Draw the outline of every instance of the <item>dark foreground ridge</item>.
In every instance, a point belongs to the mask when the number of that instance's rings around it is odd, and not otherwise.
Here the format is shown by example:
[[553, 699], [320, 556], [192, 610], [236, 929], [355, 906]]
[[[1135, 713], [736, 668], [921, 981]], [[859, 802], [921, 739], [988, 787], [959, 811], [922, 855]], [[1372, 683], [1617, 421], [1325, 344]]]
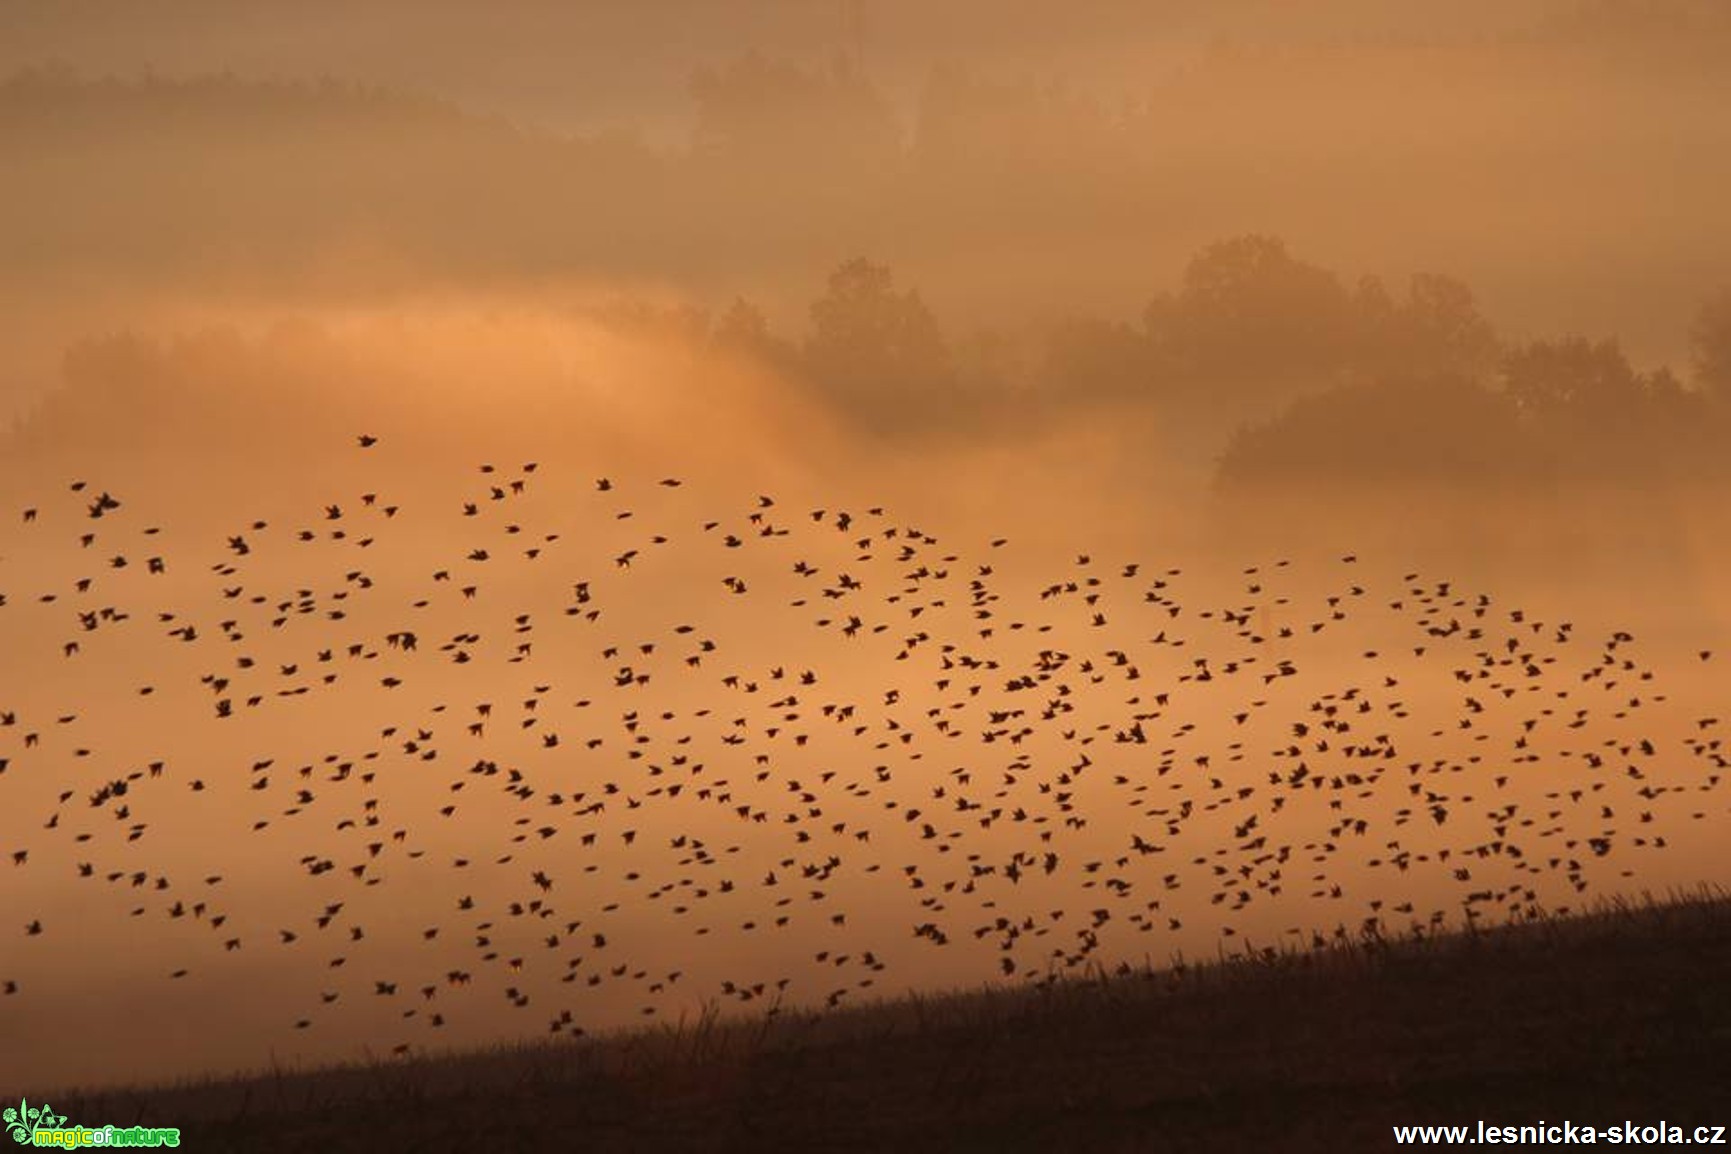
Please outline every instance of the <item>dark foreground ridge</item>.
[[1731, 896], [1706, 891], [1474, 932], [1389, 939], [1344, 936], [1314, 951], [1252, 953], [1222, 961], [892, 1002], [822, 1015], [794, 1014], [480, 1053], [154, 1089], [62, 1094], [50, 1099], [66, 1115], [182, 1127], [184, 1146], [221, 1151], [521, 1150], [542, 1143], [577, 1150], [1349, 1150], [1394, 1148], [1392, 1125], [1561, 1122], [1708, 1125], [1731, 1122], [1726, 1073], [1731, 1063]]

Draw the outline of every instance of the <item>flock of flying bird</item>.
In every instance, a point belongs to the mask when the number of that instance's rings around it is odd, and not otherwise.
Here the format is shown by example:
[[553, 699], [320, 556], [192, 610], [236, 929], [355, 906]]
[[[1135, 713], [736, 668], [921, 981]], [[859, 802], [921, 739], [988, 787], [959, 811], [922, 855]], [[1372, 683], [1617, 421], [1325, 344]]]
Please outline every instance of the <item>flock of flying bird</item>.
[[[510, 471], [482, 464], [466, 499], [419, 513], [372, 490], [331, 502], [299, 528], [257, 519], [184, 556], [121, 495], [83, 484], [12, 516], [20, 548], [54, 547], [89, 564], [64, 584], [0, 565], [0, 847], [14, 896], [67, 880], [136, 895], [131, 916], [175, 922], [190, 959], [152, 980], [191, 981], [229, 955], [294, 949], [321, 990], [284, 1024], [311, 1030], [328, 1007], [384, 998], [410, 1027], [437, 1026], [484, 988], [557, 1034], [626, 1012], [651, 1018], [694, 999], [837, 1006], [894, 967], [904, 987], [930, 972], [1037, 982], [1160, 953], [1189, 923], [1231, 941], [1261, 907], [1303, 946], [1485, 914], [1514, 917], [1563, 907], [1691, 819], [1708, 819], [1728, 757], [1714, 717], [1679, 718], [1675, 738], [1645, 727], [1669, 700], [1622, 630], [1595, 642], [1484, 595], [1412, 573], [1383, 590], [1351, 555], [1304, 579], [1324, 587], [1306, 613], [1296, 566], [1281, 560], [1183, 598], [1184, 571], [1078, 557], [1053, 581], [1002, 578], [1016, 551], [997, 538], [969, 558], [882, 510], [794, 509], [768, 494], [691, 513], [711, 498], [677, 478], [583, 481], [585, 505], [551, 502], [560, 525], [526, 524], [547, 471], [530, 462]], [[115, 763], [124, 734], [67, 709], [9, 704], [77, 662], [79, 693], [153, 665], [173, 675], [116, 692], [162, 721], [140, 741], [168, 753]], [[70, 940], [50, 908], [0, 932], [0, 990], [19, 999]], [[178, 821], [230, 868], [191, 880], [149, 864], [154, 839], [186, 837]], [[285, 871], [305, 900], [247, 898], [249, 873]], [[47, 811], [29, 812], [6, 793], [51, 781]], [[352, 729], [365, 748], [296, 753]]]

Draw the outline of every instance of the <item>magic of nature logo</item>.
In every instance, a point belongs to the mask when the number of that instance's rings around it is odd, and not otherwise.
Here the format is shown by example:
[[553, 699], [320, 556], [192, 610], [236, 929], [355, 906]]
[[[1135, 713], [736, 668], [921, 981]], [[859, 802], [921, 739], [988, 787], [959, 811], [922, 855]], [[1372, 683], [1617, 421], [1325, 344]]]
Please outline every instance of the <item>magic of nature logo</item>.
[[98, 1128], [66, 1125], [68, 1117], [56, 1114], [48, 1105], [31, 1106], [25, 1098], [15, 1107], [6, 1107], [0, 1117], [14, 1143], [41, 1148], [73, 1149], [91, 1147], [179, 1147], [180, 1129], [136, 1126], [126, 1127], [105, 1126]]

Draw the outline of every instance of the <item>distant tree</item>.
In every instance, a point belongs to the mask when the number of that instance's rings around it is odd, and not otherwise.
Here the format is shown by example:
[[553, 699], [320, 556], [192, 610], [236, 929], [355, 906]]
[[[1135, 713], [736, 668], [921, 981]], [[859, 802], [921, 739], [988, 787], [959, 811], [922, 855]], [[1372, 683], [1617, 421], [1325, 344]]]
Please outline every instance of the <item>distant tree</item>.
[[772, 168], [779, 173], [796, 167], [816, 172], [826, 163], [845, 162], [882, 164], [900, 148], [900, 129], [889, 105], [868, 79], [841, 56], [826, 70], [810, 70], [751, 52], [720, 69], [700, 68], [689, 85], [698, 111], [692, 146], [698, 156]]
[[1445, 376], [1413, 379], [1397, 389], [1378, 383], [1352, 383], [1299, 399], [1273, 420], [1243, 426], [1234, 434], [1220, 460], [1216, 483], [1225, 491], [1263, 486], [1281, 489], [1319, 485], [1378, 494], [1389, 487], [1412, 486], [1463, 492], [1501, 491], [1545, 476], [1547, 466], [1520, 425], [1515, 402], [1468, 379]]
[[1150, 344], [1146, 334], [1127, 324], [1089, 318], [1074, 318], [1057, 325], [1047, 338], [1040, 373], [1044, 385], [1055, 400], [1078, 401], [1107, 398], [1134, 398], [1148, 395], [1154, 375]]
[[930, 414], [933, 406], [953, 399], [954, 375], [950, 351], [935, 318], [915, 290], [897, 291], [890, 268], [856, 257], [831, 273], [825, 294], [811, 305], [812, 330], [802, 352], [805, 370], [826, 393], [871, 423], [885, 427], [902, 425]]
[[1399, 299], [1376, 277], [1366, 277], [1349, 293], [1334, 273], [1293, 257], [1278, 238], [1251, 234], [1212, 244], [1190, 260], [1177, 290], [1157, 296], [1145, 309], [1141, 328], [1094, 319], [1074, 319], [1056, 327], [1047, 339], [1040, 376], [1049, 397], [1146, 399], [1164, 411], [1165, 427], [1209, 454], [1238, 424], [1268, 421], [1298, 398], [1352, 382], [1382, 386], [1456, 378], [1488, 383], [1498, 362], [1500, 343], [1464, 283], [1438, 274], [1416, 273]]
[[1614, 338], [1593, 342], [1578, 335], [1557, 340], [1532, 342], [1509, 351], [1503, 362], [1503, 379], [1506, 392], [1524, 416], [1542, 421], [1566, 420], [1577, 425], [1593, 425], [1633, 416], [1644, 398], [1645, 386]]
[[1695, 379], [1702, 387], [1721, 399], [1731, 402], [1731, 287], [1722, 289], [1707, 301], [1698, 312], [1690, 332]]
[[1352, 297], [1352, 305], [1357, 326], [1363, 333], [1380, 335], [1389, 332], [1396, 326], [1399, 313], [1399, 306], [1381, 278], [1372, 274], [1362, 277]]
[[1725, 418], [1701, 392], [1688, 390], [1668, 367], [1643, 373], [1634, 369], [1614, 338], [1593, 342], [1577, 336], [1560, 340], [1534, 342], [1509, 351], [1503, 365], [1504, 388], [1530, 428], [1552, 449], [1567, 472], [1579, 480], [1606, 481], [1615, 478], [1723, 474]]
[[742, 297], [735, 297], [727, 309], [716, 323], [712, 332], [712, 340], [721, 343], [747, 346], [759, 344], [771, 339], [767, 318], [759, 308]]
[[1333, 273], [1291, 257], [1281, 239], [1251, 234], [1210, 245], [1188, 264], [1178, 293], [1159, 296], [1144, 311], [1144, 328], [1161, 370], [1208, 407], [1238, 418], [1268, 414], [1301, 392], [1337, 382], [1350, 359], [1356, 325], [1351, 298]]
[[711, 345], [719, 350], [750, 356], [769, 364], [779, 365], [791, 361], [793, 354], [792, 347], [772, 331], [765, 315], [756, 305], [741, 297], [736, 297], [714, 325], [710, 335]]
[[1352, 358], [1361, 376], [1392, 378], [1459, 376], [1477, 380], [1489, 378], [1498, 363], [1499, 345], [1494, 329], [1478, 310], [1470, 288], [1458, 280], [1432, 272], [1412, 275], [1405, 299], [1397, 302], [1377, 277], [1365, 278], [1352, 300], [1360, 328]]

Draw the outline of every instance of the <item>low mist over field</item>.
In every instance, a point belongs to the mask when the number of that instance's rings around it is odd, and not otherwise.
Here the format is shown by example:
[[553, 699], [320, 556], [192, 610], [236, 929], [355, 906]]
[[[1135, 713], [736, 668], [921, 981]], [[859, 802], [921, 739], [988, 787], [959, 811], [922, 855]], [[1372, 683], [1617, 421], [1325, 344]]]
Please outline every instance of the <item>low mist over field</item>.
[[868, 1002], [881, 997], [1538, 919], [1618, 898], [1726, 882], [1725, 704], [1731, 620], [1731, 249], [1723, 224], [1731, 15], [1708, 3], [1328, 4], [907, 3], [570, 5], [85, 3], [0, 7], [0, 1004], [0, 1089], [116, 1083]]

